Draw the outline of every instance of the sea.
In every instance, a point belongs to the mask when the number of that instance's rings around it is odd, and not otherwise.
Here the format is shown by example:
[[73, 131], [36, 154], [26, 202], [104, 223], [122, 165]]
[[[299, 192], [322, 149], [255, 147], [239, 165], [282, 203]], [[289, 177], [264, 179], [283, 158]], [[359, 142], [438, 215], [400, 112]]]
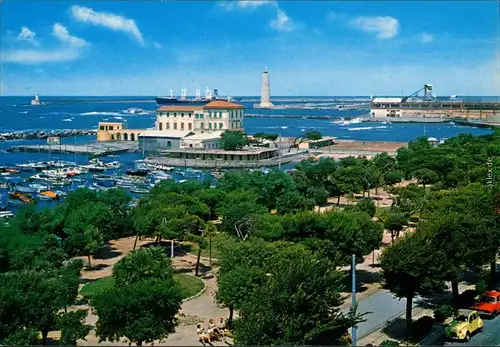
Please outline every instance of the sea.
[[[352, 97], [324, 97], [324, 103], [321, 99], [307, 104], [308, 108], [285, 108], [297, 104], [296, 100], [301, 98], [295, 97], [275, 104], [286, 107], [275, 109], [254, 109], [251, 103], [242, 102], [247, 108], [245, 113], [264, 117], [249, 117], [244, 119], [244, 129], [249, 135], [261, 132], [274, 133], [287, 137], [296, 137], [308, 130], [316, 130], [327, 136], [332, 136], [348, 140], [373, 141], [393, 141], [408, 142], [420, 136], [426, 136], [438, 138], [449, 138], [462, 133], [470, 133], [474, 135], [488, 134], [492, 130], [445, 123], [395, 123], [367, 122], [347, 124], [341, 120], [361, 117], [368, 114], [368, 110], [342, 110], [334, 109], [331, 99], [349, 99], [348, 103], [359, 104], [363, 99], [366, 103], [367, 97], [359, 97], [359, 101]], [[0, 134], [18, 131], [80, 129], [96, 129], [99, 121], [120, 121], [126, 123], [127, 128], [153, 128], [155, 119], [154, 112], [131, 113], [126, 111], [132, 109], [140, 109], [146, 111], [153, 111], [158, 107], [154, 101], [154, 97], [48, 97], [42, 100], [46, 105], [30, 106], [31, 97], [2, 97], [0, 99]], [[0, 140], [0, 166], [13, 167], [17, 164], [42, 161], [70, 161], [79, 164], [87, 164], [89, 159], [87, 155], [36, 153], [11, 153], [7, 151], [11, 146], [22, 145], [45, 145], [47, 140]], [[124, 153], [105, 158], [105, 161], [120, 161], [125, 165], [124, 169], [133, 167], [135, 161], [144, 157], [144, 153]], [[95, 141], [95, 136], [79, 136], [61, 139], [61, 146], [68, 144], [81, 144]], [[181, 180], [190, 176], [182, 171], [174, 171], [174, 179]], [[211, 176], [209, 171], [195, 175], [190, 179], [204, 179]], [[32, 173], [21, 172], [17, 175], [26, 180], [25, 185], [29, 184], [28, 179]], [[19, 204], [15, 204], [9, 199], [8, 209], [16, 212]], [[39, 201], [39, 208], [52, 205], [56, 202]], [[74, 184], [60, 189], [68, 191], [74, 188]], [[328, 117], [328, 119], [315, 119], [310, 116]], [[6, 201], [6, 191], [0, 199]], [[87, 184], [92, 184], [92, 176]], [[288, 169], [291, 164], [282, 166]], [[259, 99], [254, 97], [244, 97], [248, 98]]]

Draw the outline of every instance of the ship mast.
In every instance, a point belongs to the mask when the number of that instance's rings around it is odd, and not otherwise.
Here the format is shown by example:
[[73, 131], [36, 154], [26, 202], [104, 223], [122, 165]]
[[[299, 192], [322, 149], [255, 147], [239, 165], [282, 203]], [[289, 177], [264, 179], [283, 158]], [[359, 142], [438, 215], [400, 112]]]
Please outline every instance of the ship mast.
[[173, 95], [173, 89], [170, 89], [170, 98], [173, 99], [174, 98]]
[[201, 98], [201, 94], [200, 89], [196, 89], [196, 98], [195, 96], [196, 100], [199, 100]]
[[182, 100], [186, 99], [187, 94], [187, 90], [188, 89], [185, 88], [181, 89], [181, 98]]

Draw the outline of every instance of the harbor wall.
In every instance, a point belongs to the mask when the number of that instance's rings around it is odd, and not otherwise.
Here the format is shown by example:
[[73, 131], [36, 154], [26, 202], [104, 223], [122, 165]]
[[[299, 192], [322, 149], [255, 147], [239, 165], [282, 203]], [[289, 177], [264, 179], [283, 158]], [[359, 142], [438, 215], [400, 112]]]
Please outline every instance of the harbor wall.
[[417, 110], [413, 109], [407, 109], [385, 108], [383, 109], [371, 109], [370, 114], [372, 118], [413, 118], [411, 117], [420, 118], [446, 118], [450, 119], [454, 118], [473, 119], [487, 119], [493, 117], [498, 116], [497, 110], [478, 110], [460, 109], [456, 110], [450, 109], [421, 109]]

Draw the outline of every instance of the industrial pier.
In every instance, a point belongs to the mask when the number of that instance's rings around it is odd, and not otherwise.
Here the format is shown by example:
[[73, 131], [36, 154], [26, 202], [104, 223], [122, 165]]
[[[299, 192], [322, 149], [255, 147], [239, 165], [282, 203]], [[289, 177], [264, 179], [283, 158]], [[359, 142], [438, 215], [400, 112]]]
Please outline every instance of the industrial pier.
[[[370, 106], [370, 114], [373, 119], [387, 118], [391, 119], [404, 118], [439, 118], [452, 120], [456, 118], [468, 120], [478, 120], [488, 122], [496, 123], [500, 122], [500, 102], [496, 102], [470, 99], [466, 100], [458, 98], [454, 95], [446, 99], [437, 97], [432, 94], [433, 86], [430, 84], [425, 84], [423, 88], [406, 97], [376, 97], [372, 99]], [[418, 94], [424, 90], [424, 96], [420, 98]]]

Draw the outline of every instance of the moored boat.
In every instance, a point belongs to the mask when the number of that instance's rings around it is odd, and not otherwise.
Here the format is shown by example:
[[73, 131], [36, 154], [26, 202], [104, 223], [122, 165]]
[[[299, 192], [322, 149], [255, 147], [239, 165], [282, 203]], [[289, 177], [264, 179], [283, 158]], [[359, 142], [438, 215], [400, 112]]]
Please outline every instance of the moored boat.
[[18, 192], [8, 192], [10, 198], [15, 199], [25, 203], [31, 203], [34, 201], [32, 197], [30, 195]]
[[37, 195], [41, 198], [47, 200], [48, 197], [48, 200], [55, 200], [59, 199], [60, 196], [56, 193], [52, 191], [44, 191], [42, 192], [41, 192]]
[[126, 172], [127, 175], [136, 176], [141, 176], [143, 177], [148, 175], [149, 171], [145, 169], [128, 169]]

